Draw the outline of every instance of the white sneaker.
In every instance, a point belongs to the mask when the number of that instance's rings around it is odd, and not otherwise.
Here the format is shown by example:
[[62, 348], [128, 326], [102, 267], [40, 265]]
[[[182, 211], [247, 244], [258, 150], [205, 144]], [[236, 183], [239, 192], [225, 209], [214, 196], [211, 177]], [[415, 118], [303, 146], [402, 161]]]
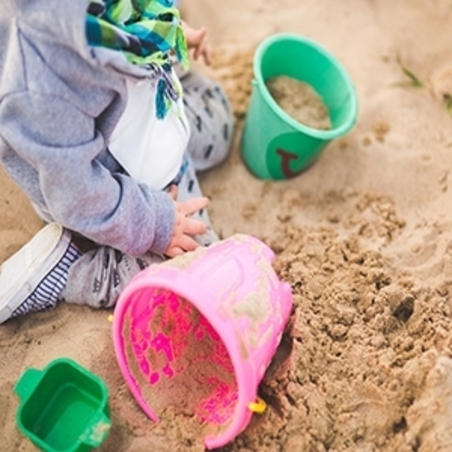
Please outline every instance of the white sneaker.
[[55, 306], [59, 295], [65, 286], [69, 267], [81, 254], [78, 250], [71, 245], [71, 233], [56, 223], [50, 223], [42, 229], [24, 246], [0, 266], [0, 324], [12, 317], [46, 309]]

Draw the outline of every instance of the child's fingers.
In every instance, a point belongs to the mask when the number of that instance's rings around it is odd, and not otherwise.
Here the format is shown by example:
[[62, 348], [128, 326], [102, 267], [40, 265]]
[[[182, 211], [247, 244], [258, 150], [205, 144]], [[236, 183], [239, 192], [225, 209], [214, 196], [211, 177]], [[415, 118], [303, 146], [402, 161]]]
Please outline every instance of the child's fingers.
[[199, 47], [203, 42], [206, 38], [207, 33], [207, 29], [204, 27], [202, 28], [194, 31], [191, 37], [191, 39], [189, 43], [192, 47]]
[[184, 254], [185, 253], [183, 249], [179, 247], [175, 246], [173, 246], [166, 251], [165, 255], [170, 258], [173, 258]]
[[196, 30], [188, 27], [186, 27], [186, 35], [188, 47], [191, 49], [194, 49], [193, 56], [195, 60], [199, 59], [202, 55], [206, 64], [210, 66], [210, 53], [207, 36], [207, 29], [204, 27]]
[[176, 201], [177, 199], [178, 192], [178, 188], [177, 185], [173, 184], [169, 187], [168, 192], [168, 193], [173, 200]]
[[195, 250], [195, 249], [199, 247], [199, 243], [195, 241], [192, 237], [185, 235], [178, 240], [178, 244], [179, 248], [180, 248], [186, 252]]
[[180, 205], [181, 213], [187, 216], [188, 216], [206, 207], [209, 203], [209, 199], [205, 197], [197, 197], [199, 198], [194, 198], [183, 201], [179, 203]]
[[187, 217], [184, 222], [183, 229], [184, 234], [186, 234], [191, 236], [196, 235], [200, 235], [205, 233], [207, 228], [206, 224], [202, 221]]
[[172, 245], [166, 250], [165, 255], [171, 258], [182, 255], [186, 252], [193, 251], [200, 246], [198, 242], [197, 242], [191, 237], [187, 235], [184, 235], [177, 238], [177, 244]]
[[210, 47], [208, 41], [206, 41], [205, 46], [205, 50], [204, 48], [203, 54], [204, 60], [207, 65], [210, 65], [211, 63], [211, 56]]
[[195, 60], [196, 60], [202, 56], [204, 60], [207, 65], [210, 65], [210, 52], [209, 45], [207, 39], [204, 39], [196, 49], [195, 52], [194, 56]]

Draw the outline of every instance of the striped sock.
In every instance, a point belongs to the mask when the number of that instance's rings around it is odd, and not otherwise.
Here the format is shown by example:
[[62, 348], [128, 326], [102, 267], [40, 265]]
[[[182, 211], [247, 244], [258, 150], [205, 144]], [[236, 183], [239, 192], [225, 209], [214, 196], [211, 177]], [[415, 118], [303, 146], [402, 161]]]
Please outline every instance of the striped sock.
[[61, 259], [57, 264], [41, 281], [30, 296], [12, 313], [11, 317], [15, 317], [27, 314], [27, 313], [41, 311], [55, 306], [61, 293], [65, 287], [70, 266], [80, 257], [82, 253], [70, 243], [65, 253]]

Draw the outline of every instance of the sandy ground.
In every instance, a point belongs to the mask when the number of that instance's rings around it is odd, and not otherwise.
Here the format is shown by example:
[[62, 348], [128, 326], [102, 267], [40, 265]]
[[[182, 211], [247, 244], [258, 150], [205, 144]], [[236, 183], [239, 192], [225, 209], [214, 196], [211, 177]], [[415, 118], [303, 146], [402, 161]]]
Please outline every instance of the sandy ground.
[[[220, 168], [201, 178], [206, 194], [211, 197], [211, 218], [224, 239], [238, 232], [257, 236], [276, 252], [275, 268], [281, 278], [291, 284], [294, 296], [294, 310], [279, 349], [258, 391], [269, 407], [263, 415], [256, 415], [246, 430], [222, 452], [375, 451], [452, 451], [452, 330], [451, 326], [452, 224], [452, 120], [449, 112], [452, 93], [452, 54], [450, 48], [452, 0], [397, 0], [379, 3], [375, 0], [336, 2], [324, 0], [238, 1], [184, 0], [184, 16], [193, 25], [207, 24], [214, 49], [213, 67], [204, 70], [223, 83], [230, 96], [237, 116], [236, 138], [231, 158]], [[259, 181], [248, 172], [241, 159], [239, 142], [250, 89], [252, 55], [258, 43], [267, 36], [284, 30], [311, 37], [330, 50], [344, 65], [355, 84], [360, 106], [357, 125], [346, 137], [333, 141], [309, 170], [287, 182]], [[29, 452], [36, 449], [16, 429], [15, 416], [19, 401], [12, 387], [26, 367], [43, 368], [50, 360], [62, 356], [72, 358], [99, 375], [108, 384], [113, 427], [101, 451], [203, 451], [202, 441], [186, 441], [183, 421], [154, 425], [143, 413], [129, 393], [117, 368], [111, 340], [110, 312], [61, 304], [55, 310], [5, 323], [0, 328], [0, 412], [1, 450]], [[42, 226], [17, 188], [0, 173], [0, 260], [10, 256]]]

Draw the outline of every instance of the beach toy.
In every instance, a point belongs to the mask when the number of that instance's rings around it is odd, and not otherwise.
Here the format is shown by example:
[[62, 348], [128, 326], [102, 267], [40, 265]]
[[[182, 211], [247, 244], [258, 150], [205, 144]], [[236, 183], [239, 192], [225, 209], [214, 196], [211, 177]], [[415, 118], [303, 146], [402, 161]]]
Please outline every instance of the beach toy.
[[290, 285], [279, 280], [272, 266], [274, 252], [258, 239], [247, 235], [238, 234], [227, 239], [160, 264], [152, 265], [138, 274], [121, 294], [114, 312], [113, 327], [114, 346], [120, 369], [133, 395], [146, 414], [154, 421], [181, 416], [181, 420], [196, 420], [199, 431], [197, 438], [204, 438], [204, 445], [210, 449], [225, 445], [245, 429], [255, 412], [260, 413], [265, 410], [265, 402], [258, 398], [258, 387], [280, 341], [292, 308], [292, 295]]
[[50, 362], [44, 370], [40, 370], [33, 368], [27, 368], [15, 386], [15, 390], [21, 400], [16, 417], [19, 430], [25, 435], [40, 449], [47, 452], [82, 452], [89, 451], [100, 446], [107, 436], [111, 426], [108, 407], [108, 393], [104, 382], [98, 377], [68, 358], [60, 358]]
[[[314, 162], [329, 142], [344, 135], [354, 126], [357, 116], [357, 100], [354, 88], [348, 74], [342, 66], [327, 50], [308, 38], [293, 34], [281, 33], [269, 37], [260, 43], [255, 53], [253, 63], [254, 78], [252, 82], [252, 91], [241, 139], [241, 153], [246, 166], [256, 176], [261, 179], [282, 180], [297, 176]], [[279, 106], [268, 90], [266, 84], [269, 79], [279, 76], [286, 76], [308, 84], [319, 96], [328, 111], [332, 127], [327, 130], [314, 129], [297, 121]]]

